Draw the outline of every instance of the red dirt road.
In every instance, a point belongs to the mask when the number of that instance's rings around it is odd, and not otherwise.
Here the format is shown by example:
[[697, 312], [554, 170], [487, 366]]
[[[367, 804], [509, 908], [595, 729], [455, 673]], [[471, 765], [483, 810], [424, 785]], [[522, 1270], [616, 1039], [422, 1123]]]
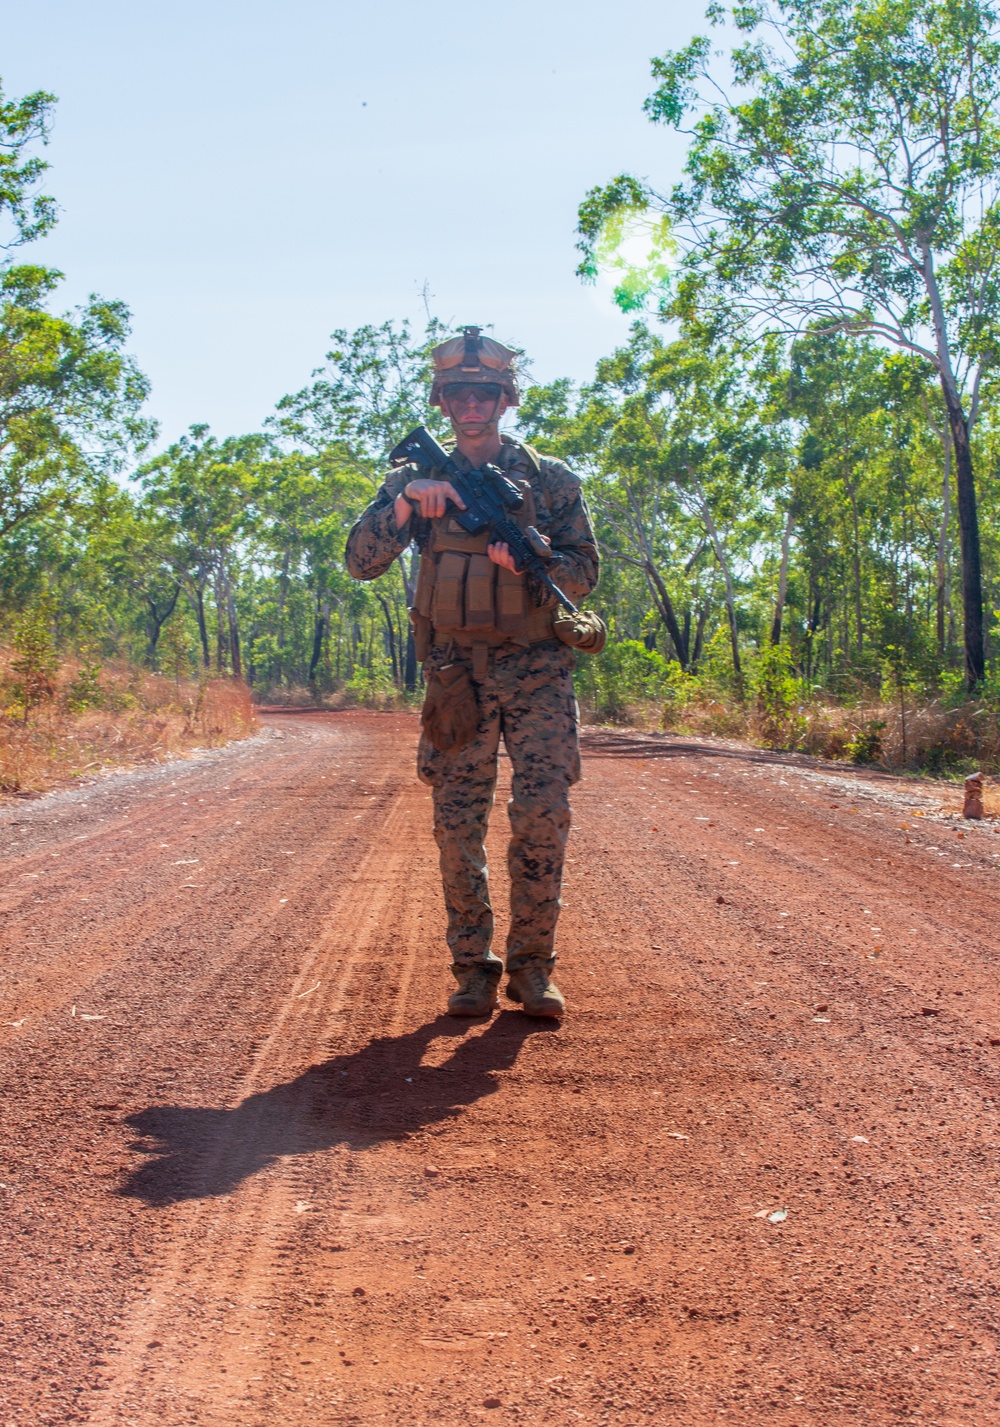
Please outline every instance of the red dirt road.
[[[449, 987], [428, 795], [412, 775], [415, 721], [402, 715], [274, 716], [262, 737], [198, 758], [0, 809], [0, 1427], [81, 1422], [107, 1427], [325, 1427], [329, 1424], [747, 1424], [994, 1424], [1000, 1421], [997, 1148], [1000, 1083], [1000, 835], [934, 813], [944, 794], [755, 752], [667, 737], [590, 732], [568, 867], [559, 974], [571, 1011], [558, 1029], [506, 1009], [489, 1023], [460, 1024], [439, 1014]], [[505, 820], [501, 798], [490, 837], [501, 919]]]

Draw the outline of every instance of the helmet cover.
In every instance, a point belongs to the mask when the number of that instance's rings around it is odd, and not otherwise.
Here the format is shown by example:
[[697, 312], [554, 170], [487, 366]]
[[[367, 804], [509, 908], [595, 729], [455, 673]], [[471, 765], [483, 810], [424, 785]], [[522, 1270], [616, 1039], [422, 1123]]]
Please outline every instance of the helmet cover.
[[520, 397], [514, 365], [517, 352], [491, 338], [482, 336], [479, 327], [466, 326], [461, 335], [434, 346], [431, 353], [434, 369], [434, 374], [430, 398], [430, 405], [440, 406], [443, 388], [451, 384], [491, 384], [499, 386], [507, 397], [509, 405], [519, 405]]

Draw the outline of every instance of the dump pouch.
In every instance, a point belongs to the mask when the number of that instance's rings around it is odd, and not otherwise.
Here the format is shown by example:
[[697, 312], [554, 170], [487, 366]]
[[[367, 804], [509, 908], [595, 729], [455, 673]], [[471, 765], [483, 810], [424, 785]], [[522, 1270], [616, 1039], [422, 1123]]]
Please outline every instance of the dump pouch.
[[606, 625], [599, 615], [589, 610], [579, 610], [575, 615], [558, 615], [553, 622], [553, 632], [560, 641], [581, 653], [598, 654], [603, 650], [607, 642], [608, 630]]
[[431, 673], [421, 714], [421, 720], [424, 736], [439, 752], [452, 753], [462, 749], [474, 739], [479, 726], [479, 710], [474, 685], [464, 665], [453, 663], [445, 665]]

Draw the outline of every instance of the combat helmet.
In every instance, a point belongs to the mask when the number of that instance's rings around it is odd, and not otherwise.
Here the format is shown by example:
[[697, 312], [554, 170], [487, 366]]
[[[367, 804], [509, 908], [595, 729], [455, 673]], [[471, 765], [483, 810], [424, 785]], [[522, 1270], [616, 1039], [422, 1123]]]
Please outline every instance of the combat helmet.
[[431, 352], [434, 368], [434, 375], [430, 398], [430, 405], [440, 406], [442, 390], [449, 384], [472, 383], [493, 384], [499, 386], [513, 407], [521, 404], [514, 363], [518, 353], [491, 338], [483, 336], [478, 326], [465, 326], [461, 336], [457, 336], [435, 346]]

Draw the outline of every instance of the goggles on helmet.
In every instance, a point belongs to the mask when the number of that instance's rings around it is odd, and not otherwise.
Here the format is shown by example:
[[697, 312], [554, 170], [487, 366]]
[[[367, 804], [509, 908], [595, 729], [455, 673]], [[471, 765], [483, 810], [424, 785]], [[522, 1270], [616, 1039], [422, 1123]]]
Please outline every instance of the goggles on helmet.
[[441, 392], [449, 402], [459, 406], [467, 404], [471, 400], [480, 406], [494, 405], [500, 398], [503, 389], [498, 383], [458, 382], [444, 385]]

